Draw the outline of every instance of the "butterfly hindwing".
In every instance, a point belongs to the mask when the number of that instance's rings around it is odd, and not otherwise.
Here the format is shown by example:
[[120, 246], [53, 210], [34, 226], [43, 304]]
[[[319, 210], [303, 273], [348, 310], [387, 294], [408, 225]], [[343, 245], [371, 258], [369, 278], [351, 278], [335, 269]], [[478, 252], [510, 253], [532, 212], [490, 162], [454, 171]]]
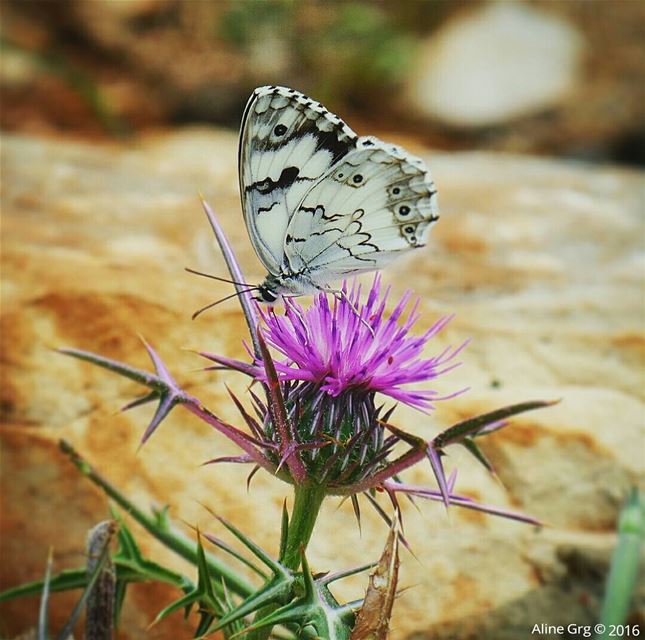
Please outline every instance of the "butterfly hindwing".
[[292, 89], [268, 86], [256, 89], [249, 100], [242, 121], [238, 161], [242, 202], [246, 225], [258, 256], [271, 274], [279, 274], [284, 258], [285, 238], [289, 223], [305, 195], [330, 169], [356, 148], [357, 136], [341, 119], [329, 112], [317, 102]]
[[350, 273], [379, 269], [406, 250], [423, 246], [430, 227], [438, 218], [435, 187], [423, 162], [395, 145], [387, 144], [373, 137], [360, 137], [355, 148], [342, 158], [307, 191], [297, 209], [291, 217], [284, 239], [284, 252], [291, 272], [306, 272], [310, 279], [323, 285]]

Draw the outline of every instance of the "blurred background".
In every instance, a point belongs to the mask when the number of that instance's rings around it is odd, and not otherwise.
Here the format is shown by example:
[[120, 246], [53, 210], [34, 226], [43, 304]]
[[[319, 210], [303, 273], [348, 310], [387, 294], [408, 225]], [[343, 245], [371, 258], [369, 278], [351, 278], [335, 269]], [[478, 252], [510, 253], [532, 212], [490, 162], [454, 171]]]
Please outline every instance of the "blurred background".
[[594, 161], [638, 165], [645, 163], [645, 3], [638, 0], [505, 1], [413, 0], [366, 2], [201, 0], [2, 0], [2, 129], [13, 131], [106, 139], [136, 136], [144, 131], [197, 123], [211, 123], [236, 128], [247, 96], [256, 85], [285, 84], [311, 95], [339, 114], [358, 132], [413, 138], [419, 143], [447, 150], [478, 148], [553, 155]]

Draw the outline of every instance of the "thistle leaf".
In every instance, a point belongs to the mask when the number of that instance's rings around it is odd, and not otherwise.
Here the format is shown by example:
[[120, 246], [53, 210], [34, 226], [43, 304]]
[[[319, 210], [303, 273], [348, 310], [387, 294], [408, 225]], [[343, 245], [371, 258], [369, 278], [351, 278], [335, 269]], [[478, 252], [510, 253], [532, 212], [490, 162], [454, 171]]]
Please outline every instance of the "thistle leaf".
[[558, 404], [559, 400], [553, 401], [529, 401], [507, 406], [466, 420], [451, 426], [433, 439], [433, 443], [438, 450], [448, 445], [461, 442], [467, 436], [473, 436], [482, 435], [486, 427], [498, 422], [503, 421], [512, 416], [525, 412]]
[[339, 606], [325, 585], [321, 585], [314, 578], [310, 570], [303, 548], [301, 546], [301, 553], [302, 571], [300, 583], [304, 588], [304, 593], [299, 597], [290, 600], [285, 604], [259, 619], [255, 619], [252, 625], [246, 628], [243, 633], [277, 625], [295, 625], [301, 630], [299, 637], [308, 638], [325, 638], [325, 640], [349, 640], [354, 617], [353, 611]]
[[279, 554], [279, 560], [282, 561], [286, 552], [289, 528], [289, 516], [285, 499], [283, 503], [281, 525], [281, 532]]
[[198, 625], [198, 632], [195, 637], [201, 636], [208, 631], [215, 618], [221, 618], [226, 612], [225, 606], [214, 591], [204, 550], [201, 540], [201, 535], [198, 531], [197, 538], [197, 557], [198, 583], [187, 593], [158, 613], [149, 628], [156, 624], [161, 620], [181, 608], [185, 608], [185, 616], [189, 613], [195, 603], [199, 604], [200, 621]]

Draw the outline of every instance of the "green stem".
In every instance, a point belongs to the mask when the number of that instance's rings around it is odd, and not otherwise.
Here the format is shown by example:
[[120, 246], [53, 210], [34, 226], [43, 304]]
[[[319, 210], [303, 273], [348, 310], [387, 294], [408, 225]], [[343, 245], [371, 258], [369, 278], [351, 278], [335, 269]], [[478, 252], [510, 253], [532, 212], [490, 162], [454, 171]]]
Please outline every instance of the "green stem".
[[[197, 566], [197, 544], [185, 535], [171, 528], [169, 524], [161, 514], [149, 515], [139, 509], [132, 503], [117, 489], [105, 479], [83, 458], [78, 454], [68, 442], [62, 439], [59, 443], [60, 450], [67, 455], [78, 470], [99, 487], [157, 539], [170, 549], [192, 564]], [[254, 587], [232, 572], [230, 568], [210, 554], [206, 554], [206, 561], [211, 575], [224, 578], [228, 588], [245, 598], [255, 591]]]
[[296, 485], [294, 493], [294, 505], [290, 519], [284, 557], [280, 559], [284, 566], [294, 571], [299, 568], [301, 560], [301, 548], [306, 549], [311, 537], [320, 508], [326, 493], [323, 486], [312, 484]]
[[[280, 559], [281, 563], [287, 568], [293, 571], [297, 571], [301, 562], [301, 549], [306, 549], [311, 537], [319, 511], [326, 494], [324, 487], [314, 484], [295, 485], [294, 494], [294, 504], [289, 523], [287, 538], [284, 554]], [[246, 636], [247, 640], [267, 640], [270, 636], [272, 628], [266, 627], [252, 631]], [[255, 620], [261, 620], [280, 606], [276, 603], [263, 608], [257, 612]]]

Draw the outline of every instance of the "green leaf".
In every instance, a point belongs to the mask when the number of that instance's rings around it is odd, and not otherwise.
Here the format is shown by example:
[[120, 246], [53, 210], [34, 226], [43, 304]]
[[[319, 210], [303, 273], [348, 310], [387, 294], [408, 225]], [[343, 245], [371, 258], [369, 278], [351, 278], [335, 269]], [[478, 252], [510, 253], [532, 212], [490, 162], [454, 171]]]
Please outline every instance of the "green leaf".
[[[96, 485], [159, 541], [178, 555], [192, 564], [197, 563], [195, 542], [170, 525], [167, 517], [159, 511], [153, 517], [140, 509], [89, 464], [68, 442], [61, 440], [59, 444], [60, 449], [68, 456], [77, 469]], [[238, 595], [245, 596], [253, 592], [254, 588], [241, 576], [231, 570], [228, 566], [211, 555], [207, 554], [208, 564], [212, 577], [218, 578], [222, 576], [226, 581], [229, 588]], [[152, 566], [146, 562], [147, 568]]]
[[463, 421], [450, 427], [433, 439], [433, 443], [436, 449], [440, 449], [451, 444], [461, 442], [465, 436], [471, 436], [475, 437], [486, 427], [496, 422], [499, 422], [517, 414], [558, 404], [559, 400], [554, 401], [529, 401], [507, 406]]
[[131, 532], [115, 509], [111, 509], [114, 516], [120, 523], [120, 528], [118, 537], [119, 547], [113, 559], [121, 570], [118, 574], [118, 579], [132, 581], [145, 581], [150, 580], [168, 583], [187, 591], [193, 586], [190, 580], [184, 576], [143, 557], [139, 548]]
[[279, 605], [289, 601], [292, 597], [295, 580], [292, 576], [277, 575], [271, 578], [261, 587], [255, 592], [249, 596], [236, 607], [221, 618], [218, 623], [213, 629], [213, 631], [222, 629], [228, 625], [241, 619], [270, 605]]
[[157, 615], [151, 626], [157, 623], [168, 615], [181, 608], [185, 608], [187, 616], [194, 604], [198, 603], [200, 619], [195, 637], [203, 636], [210, 628], [215, 618], [220, 618], [227, 612], [224, 603], [219, 599], [214, 590], [205, 553], [201, 540], [201, 536], [198, 532], [197, 543], [197, 554], [198, 584], [187, 593], [176, 601], [165, 608]]
[[466, 436], [461, 443], [476, 460], [486, 468], [489, 473], [494, 473], [494, 468], [492, 464], [471, 436]]
[[279, 559], [281, 562], [284, 558], [286, 552], [287, 546], [289, 527], [289, 516], [287, 508], [286, 499], [283, 502], [282, 514], [281, 527], [281, 532], [279, 552]]
[[[84, 568], [79, 569], [64, 570], [49, 580], [49, 588], [50, 592], [56, 592], [65, 591], [73, 589], [81, 589], [85, 587], [87, 580], [86, 572]], [[0, 602], [6, 601], [20, 597], [33, 596], [42, 593], [45, 584], [45, 580], [41, 580], [31, 582], [8, 589], [0, 593]]]
[[[272, 627], [279, 624], [284, 625], [295, 625], [302, 630], [301, 637], [317, 637], [329, 640], [349, 640], [353, 615], [348, 620], [347, 611], [343, 608], [332, 605], [337, 604], [325, 585], [323, 596], [320, 586], [314, 578], [310, 570], [303, 548], [301, 547], [302, 572], [298, 581], [304, 588], [304, 593], [300, 596], [291, 600], [279, 608], [267, 613], [264, 617], [255, 620], [251, 626], [245, 629], [244, 633], [267, 627]], [[307, 635], [306, 628], [316, 630], [313, 636]]]

